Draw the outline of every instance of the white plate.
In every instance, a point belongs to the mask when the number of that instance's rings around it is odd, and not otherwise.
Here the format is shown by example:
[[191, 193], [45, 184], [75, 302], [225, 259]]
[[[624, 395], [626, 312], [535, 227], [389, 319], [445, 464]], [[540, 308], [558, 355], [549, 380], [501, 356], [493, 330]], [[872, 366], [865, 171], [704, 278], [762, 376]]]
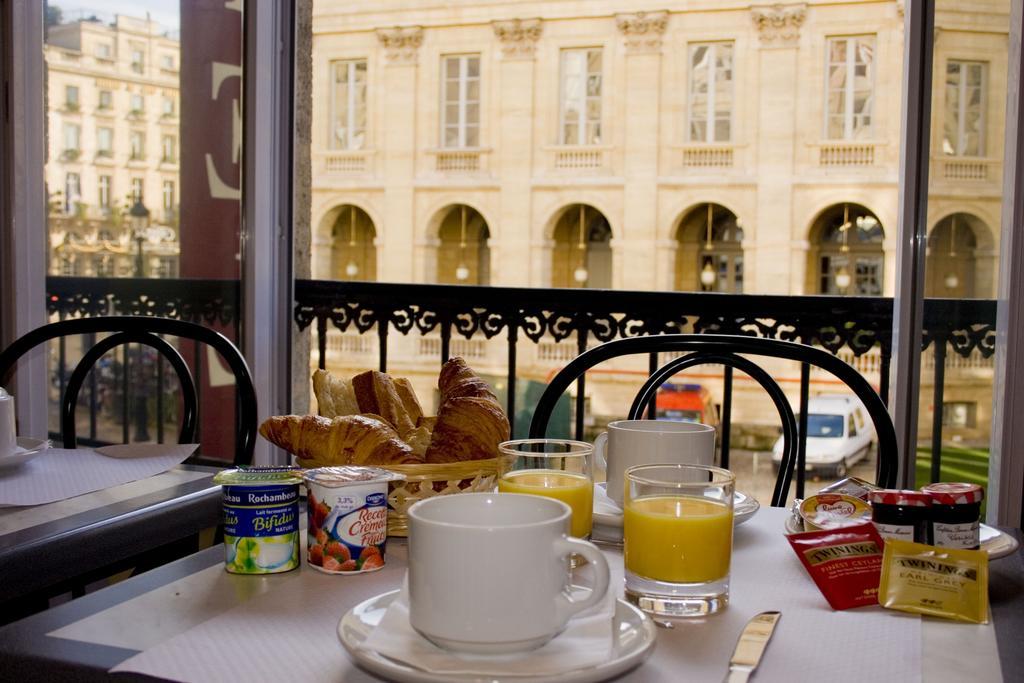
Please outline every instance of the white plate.
[[16, 467], [34, 458], [47, 449], [50, 445], [49, 441], [45, 440], [33, 439], [25, 437], [18, 437], [16, 441], [17, 447], [14, 452], [5, 456], [0, 456], [0, 469], [6, 469]]
[[[1019, 543], [1014, 537], [986, 524], [982, 523], [979, 531], [980, 549], [985, 550], [989, 555], [990, 559], [998, 559], [1014, 553], [1019, 548]], [[799, 533], [803, 531], [798, 522], [793, 516], [786, 516], [785, 528], [786, 534]]]
[[[595, 483], [594, 498], [593, 525], [592, 536], [594, 540], [617, 543], [622, 543], [623, 512], [620, 507], [607, 496], [606, 489], [606, 482]], [[760, 505], [756, 498], [740, 492], [734, 492], [734, 524], [739, 525], [750, 519], [759, 509]]]
[[[494, 675], [434, 673], [414, 668], [410, 665], [360, 647], [383, 617], [385, 610], [401, 591], [395, 590], [377, 596], [361, 603], [350, 610], [343, 616], [338, 626], [338, 635], [342, 644], [356, 662], [371, 672], [390, 680], [402, 683], [495, 683], [504, 680]], [[618, 676], [640, 664], [651, 652], [657, 636], [653, 622], [635, 607], [621, 600], [616, 600], [615, 622], [617, 629], [613, 634], [614, 644], [608, 660], [598, 665], [553, 675], [516, 675], [503, 679], [520, 683], [594, 683]]]

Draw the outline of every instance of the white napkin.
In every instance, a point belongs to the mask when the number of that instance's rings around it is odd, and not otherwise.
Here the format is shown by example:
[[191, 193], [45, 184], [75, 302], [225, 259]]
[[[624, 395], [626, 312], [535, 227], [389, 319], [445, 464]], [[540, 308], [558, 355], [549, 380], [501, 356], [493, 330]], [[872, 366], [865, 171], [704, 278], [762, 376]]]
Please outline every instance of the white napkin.
[[604, 600], [573, 618], [562, 632], [540, 648], [526, 652], [504, 655], [478, 655], [452, 652], [436, 646], [417, 633], [410, 625], [406, 583], [386, 611], [380, 622], [361, 647], [425, 671], [440, 674], [466, 674], [516, 676], [556, 675], [570, 671], [594, 666], [610, 659], [614, 651], [613, 622], [615, 610], [614, 590], [609, 590]]
[[[103, 448], [105, 455], [91, 449], [49, 449], [17, 468], [0, 472], [0, 506], [21, 506], [45, 504], [147, 478], [165, 471], [185, 461], [198, 446], [197, 444], [173, 444], [153, 445], [143, 444]], [[125, 453], [138, 452], [145, 457], [125, 457]]]

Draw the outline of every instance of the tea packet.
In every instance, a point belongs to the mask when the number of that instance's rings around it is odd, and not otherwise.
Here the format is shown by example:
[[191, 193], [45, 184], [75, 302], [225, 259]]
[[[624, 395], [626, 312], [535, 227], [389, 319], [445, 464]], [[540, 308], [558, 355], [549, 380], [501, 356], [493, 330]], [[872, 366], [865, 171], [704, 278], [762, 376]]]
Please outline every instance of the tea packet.
[[787, 539], [803, 564], [832, 608], [838, 610], [878, 604], [878, 591], [883, 553], [883, 543], [874, 526], [868, 522], [862, 524], [836, 529], [828, 529], [788, 535]]
[[889, 539], [885, 544], [882, 572], [878, 600], [883, 607], [915, 613], [973, 623], [988, 623], [988, 554], [984, 551], [938, 547], [906, 541]]

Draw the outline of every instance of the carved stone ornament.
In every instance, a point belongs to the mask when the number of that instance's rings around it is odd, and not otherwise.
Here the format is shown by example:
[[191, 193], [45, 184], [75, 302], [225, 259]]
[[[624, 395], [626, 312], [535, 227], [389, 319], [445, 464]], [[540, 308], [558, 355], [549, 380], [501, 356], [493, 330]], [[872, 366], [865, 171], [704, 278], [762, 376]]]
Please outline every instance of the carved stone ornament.
[[624, 34], [627, 50], [631, 52], [659, 52], [662, 45], [662, 36], [667, 29], [668, 11], [659, 11], [657, 12], [639, 12], [631, 14], [620, 14], [616, 16], [616, 23], [619, 30]]
[[377, 34], [378, 38], [385, 49], [387, 58], [389, 64], [416, 64], [418, 57], [418, 50], [423, 40], [423, 28], [418, 26], [411, 27], [398, 27], [391, 29], [378, 29]]
[[759, 32], [762, 45], [767, 46], [790, 47], [796, 46], [800, 33], [800, 28], [806, 17], [806, 4], [785, 5], [778, 3], [771, 6], [759, 6], [750, 8], [752, 19]]
[[542, 29], [542, 21], [536, 18], [522, 20], [518, 19], [503, 21], [494, 21], [493, 26], [496, 36], [502, 44], [502, 54], [507, 59], [534, 59], [536, 46], [541, 35]]

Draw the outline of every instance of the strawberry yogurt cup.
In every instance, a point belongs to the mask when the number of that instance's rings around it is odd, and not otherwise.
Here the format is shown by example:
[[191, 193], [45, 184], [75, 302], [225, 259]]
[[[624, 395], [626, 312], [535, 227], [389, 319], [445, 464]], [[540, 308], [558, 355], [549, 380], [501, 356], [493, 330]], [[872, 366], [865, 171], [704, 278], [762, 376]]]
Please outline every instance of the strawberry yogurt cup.
[[356, 574], [378, 570], [384, 566], [388, 511], [387, 498], [389, 481], [404, 479], [402, 475], [374, 467], [338, 466], [317, 468], [306, 471], [303, 476], [308, 493], [307, 560], [309, 565], [322, 572], [332, 574]]

